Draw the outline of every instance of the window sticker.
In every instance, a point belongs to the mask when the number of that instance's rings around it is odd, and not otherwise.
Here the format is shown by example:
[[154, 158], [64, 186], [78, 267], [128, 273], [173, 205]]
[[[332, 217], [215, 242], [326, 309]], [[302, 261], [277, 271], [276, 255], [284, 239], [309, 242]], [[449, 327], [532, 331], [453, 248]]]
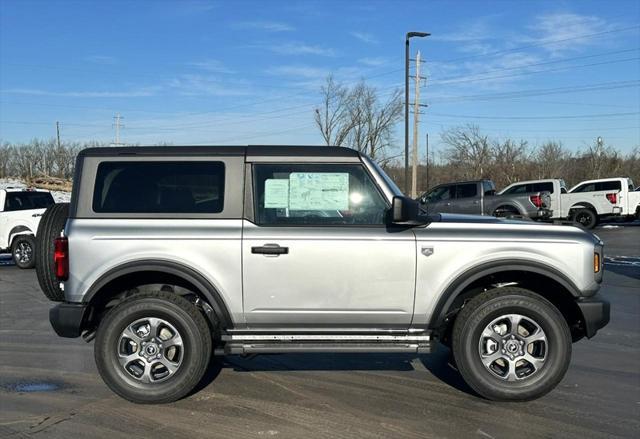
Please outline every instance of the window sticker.
[[265, 182], [264, 208], [289, 208], [289, 180], [285, 179], [267, 179]]
[[349, 173], [309, 173], [301, 172], [299, 173], [291, 173], [289, 177], [289, 208], [292, 210], [348, 210], [349, 206]]

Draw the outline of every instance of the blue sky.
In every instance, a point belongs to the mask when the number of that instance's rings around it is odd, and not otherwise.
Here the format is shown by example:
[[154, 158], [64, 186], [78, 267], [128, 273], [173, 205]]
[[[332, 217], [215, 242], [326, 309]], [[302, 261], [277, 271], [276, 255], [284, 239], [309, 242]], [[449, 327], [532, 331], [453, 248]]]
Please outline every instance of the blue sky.
[[[321, 144], [321, 138], [313, 122], [313, 109], [320, 101], [319, 87], [329, 73], [349, 85], [363, 78], [385, 97], [403, 84], [404, 34], [408, 31], [429, 31], [431, 38], [412, 40], [412, 50], [421, 49], [428, 78], [422, 101], [429, 104], [421, 124], [421, 135], [428, 131], [434, 148], [441, 148], [439, 132], [456, 124], [475, 123], [495, 138], [515, 137], [537, 145], [549, 139], [561, 140], [573, 152], [602, 135], [606, 143], [627, 152], [640, 144], [640, 2], [634, 1], [311, 1], [56, 1], [0, 0], [0, 140], [16, 142], [55, 135], [55, 122], [60, 120], [62, 140], [114, 140], [113, 117], [117, 111], [124, 117], [123, 142], [149, 144], [164, 141], [179, 144]], [[401, 124], [396, 129], [398, 148], [403, 142]]]

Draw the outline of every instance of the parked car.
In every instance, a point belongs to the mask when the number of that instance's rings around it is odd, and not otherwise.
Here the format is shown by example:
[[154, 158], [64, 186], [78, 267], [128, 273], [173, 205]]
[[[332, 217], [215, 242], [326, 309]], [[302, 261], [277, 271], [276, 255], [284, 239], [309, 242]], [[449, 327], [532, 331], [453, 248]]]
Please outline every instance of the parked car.
[[622, 216], [633, 219], [640, 215], [640, 194], [636, 195], [633, 191], [633, 182], [627, 178], [611, 178], [607, 179], [591, 180], [579, 183], [568, 192], [564, 181], [560, 179], [552, 179], [525, 181], [514, 183], [508, 186], [499, 193], [503, 195], [527, 194], [542, 190], [549, 192], [552, 212], [551, 219], [566, 220], [572, 220], [577, 224], [588, 229], [594, 228], [601, 220], [616, 216]]
[[40, 220], [47, 207], [54, 205], [54, 200], [50, 192], [43, 190], [16, 188], [0, 189], [0, 253], [10, 252], [16, 265], [21, 268], [33, 268], [35, 263], [35, 234]]
[[543, 191], [522, 195], [518, 194], [496, 195], [495, 185], [492, 180], [483, 180], [449, 183], [440, 185], [423, 194], [418, 200], [425, 211], [432, 213], [452, 213], [486, 215], [515, 218], [545, 219], [551, 216], [549, 194]]
[[59, 336], [95, 340], [95, 361], [105, 383], [118, 395], [138, 403], [168, 403], [189, 394], [201, 379], [213, 355], [303, 352], [430, 352], [439, 340], [451, 346], [459, 372], [474, 390], [492, 400], [529, 400], [547, 393], [560, 382], [570, 363], [572, 341], [592, 336], [609, 321], [609, 304], [597, 295], [603, 274], [603, 243], [592, 234], [577, 228], [475, 216], [445, 214], [429, 216], [422, 213], [417, 202], [404, 196], [382, 169], [360, 152], [343, 147], [151, 147], [86, 149], [79, 154], [71, 205], [57, 204], [46, 211], [39, 233], [38, 276], [45, 296], [60, 303], [50, 310], [50, 322]]

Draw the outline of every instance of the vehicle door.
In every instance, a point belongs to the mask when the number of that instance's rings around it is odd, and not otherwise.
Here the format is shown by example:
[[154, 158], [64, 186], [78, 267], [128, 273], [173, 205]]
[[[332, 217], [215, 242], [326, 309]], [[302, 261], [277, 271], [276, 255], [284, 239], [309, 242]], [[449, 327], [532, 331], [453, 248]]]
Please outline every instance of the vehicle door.
[[455, 199], [455, 185], [445, 184], [436, 187], [422, 197], [420, 201], [429, 214], [441, 213], [451, 213], [452, 203]]
[[408, 327], [412, 319], [415, 284], [416, 240], [412, 229], [387, 226], [387, 212], [391, 204], [376, 185], [363, 163], [271, 163], [252, 164], [252, 214], [245, 218], [243, 229], [243, 297], [245, 318], [248, 326], [254, 328], [273, 325], [295, 327]]
[[481, 203], [482, 197], [478, 190], [479, 183], [464, 183], [455, 185], [455, 202], [450, 211], [454, 213], [467, 214], [481, 214]]

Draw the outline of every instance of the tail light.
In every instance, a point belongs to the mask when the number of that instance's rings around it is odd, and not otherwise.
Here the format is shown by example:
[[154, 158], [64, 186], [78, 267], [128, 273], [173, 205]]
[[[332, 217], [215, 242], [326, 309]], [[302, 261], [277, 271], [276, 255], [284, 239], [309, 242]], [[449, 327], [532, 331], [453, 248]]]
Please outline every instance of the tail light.
[[605, 195], [607, 199], [611, 204], [616, 204], [617, 202], [617, 193], [609, 193]]
[[55, 239], [54, 246], [54, 263], [56, 276], [58, 280], [63, 281], [67, 281], [69, 274], [69, 263], [68, 240], [66, 237], [59, 237]]
[[541, 196], [539, 195], [531, 195], [530, 198], [530, 200], [535, 207], [539, 208], [543, 207], [543, 201]]

